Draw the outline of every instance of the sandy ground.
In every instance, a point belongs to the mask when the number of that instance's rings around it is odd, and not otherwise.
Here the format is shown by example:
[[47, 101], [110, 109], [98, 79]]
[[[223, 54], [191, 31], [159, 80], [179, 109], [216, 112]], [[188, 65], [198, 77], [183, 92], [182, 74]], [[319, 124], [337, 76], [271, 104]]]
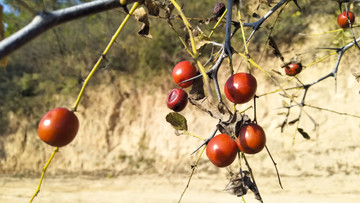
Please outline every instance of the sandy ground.
[[[175, 176], [143, 175], [137, 176], [121, 176], [114, 178], [97, 178], [87, 177], [61, 178], [49, 177], [44, 180], [41, 192], [39, 193], [34, 202], [124, 202], [128, 203], [137, 202], [177, 202], [186, 185], [188, 177], [179, 175]], [[331, 176], [329, 177], [282, 177], [282, 182], [285, 189], [280, 189], [276, 177], [258, 177], [257, 181], [259, 186], [260, 191], [265, 202], [290, 202], [295, 203], [312, 202], [317, 203], [322, 202], [330, 203], [334, 202], [352, 203], [359, 202], [360, 198], [360, 189], [357, 187], [353, 187], [351, 183], [360, 181], [359, 176]], [[203, 176], [196, 173], [181, 202], [186, 203], [205, 202], [209, 203], [228, 202], [242, 202], [241, 198], [233, 196], [222, 190], [227, 184], [223, 176]], [[27, 202], [35, 190], [37, 185], [38, 179], [34, 178], [22, 178], [0, 177], [0, 202], [8, 203], [17, 202]], [[245, 196], [245, 201], [249, 203], [258, 202], [251, 193]]]

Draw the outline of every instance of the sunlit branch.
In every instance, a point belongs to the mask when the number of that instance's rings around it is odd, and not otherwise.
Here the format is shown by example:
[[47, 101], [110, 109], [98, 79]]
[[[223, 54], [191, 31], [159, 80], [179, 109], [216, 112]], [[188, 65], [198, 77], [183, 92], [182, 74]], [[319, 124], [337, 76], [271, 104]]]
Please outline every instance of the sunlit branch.
[[[12, 35], [1, 41], [0, 42], [0, 59], [10, 54], [16, 50], [41, 34], [55, 26], [89, 15], [113, 9], [122, 6], [119, 0], [98, 0], [78, 5], [63, 9], [53, 11], [49, 12], [45, 11], [39, 12], [30, 23]], [[127, 3], [135, 2], [137, 0], [128, 0]]]

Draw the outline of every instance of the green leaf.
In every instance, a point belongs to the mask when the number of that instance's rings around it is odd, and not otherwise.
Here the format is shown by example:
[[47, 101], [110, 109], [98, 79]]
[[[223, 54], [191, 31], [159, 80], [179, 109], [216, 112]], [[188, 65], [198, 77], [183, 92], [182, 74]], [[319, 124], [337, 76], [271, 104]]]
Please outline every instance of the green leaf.
[[175, 112], [170, 112], [166, 117], [166, 121], [172, 125], [172, 127], [176, 129], [177, 130], [186, 130], [188, 129], [187, 125], [187, 121], [185, 117], [180, 114]]
[[309, 140], [310, 138], [311, 137], [307, 134], [309, 133], [307, 133], [301, 128], [299, 128], [297, 129], [300, 134], [306, 139]]

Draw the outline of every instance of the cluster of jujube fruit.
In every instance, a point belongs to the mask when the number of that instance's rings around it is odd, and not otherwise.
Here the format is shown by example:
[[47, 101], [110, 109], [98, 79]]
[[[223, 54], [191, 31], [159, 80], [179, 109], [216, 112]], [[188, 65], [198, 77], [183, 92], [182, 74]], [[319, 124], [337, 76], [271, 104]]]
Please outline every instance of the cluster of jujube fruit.
[[[340, 27], [344, 29], [349, 28], [351, 24], [352, 25], [353, 25], [355, 21], [355, 16], [353, 12], [349, 11], [344, 11], [338, 15], [337, 22]], [[303, 66], [302, 65], [300, 62], [292, 61], [288, 63], [287, 63], [282, 66], [285, 70], [285, 74], [289, 76], [294, 76], [298, 74], [302, 71]]]
[[[255, 123], [247, 123], [242, 126], [238, 135], [231, 136], [226, 134], [219, 134], [215, 136], [207, 142], [206, 154], [210, 161], [217, 167], [226, 167], [233, 163], [237, 155], [239, 150], [244, 153], [249, 154], [255, 154], [261, 151], [265, 147], [266, 139], [265, 133], [261, 126]], [[246, 73], [236, 73], [227, 79], [224, 88], [225, 97], [234, 104], [244, 104], [254, 98], [257, 88], [257, 83], [256, 79], [253, 75]], [[188, 61], [181, 61], [173, 69], [172, 75], [174, 82], [182, 88], [187, 88], [193, 84], [192, 78], [198, 74], [196, 68]], [[182, 111], [186, 107], [188, 100], [188, 95], [183, 89], [175, 88], [168, 94], [167, 101], [167, 107], [176, 112]]]
[[[175, 83], [179, 85], [180, 87], [185, 88], [190, 87], [193, 83], [193, 81], [187, 81], [189, 82], [180, 83], [182, 82], [189, 79], [193, 77], [197, 74], [197, 71], [195, 67], [188, 61], [182, 61], [177, 64], [174, 68], [172, 73], [172, 77]], [[188, 101], [188, 95], [183, 89], [175, 88], [168, 95], [167, 100], [167, 104], [168, 108], [172, 109], [173, 111], [178, 112], [182, 111], [186, 106]]]

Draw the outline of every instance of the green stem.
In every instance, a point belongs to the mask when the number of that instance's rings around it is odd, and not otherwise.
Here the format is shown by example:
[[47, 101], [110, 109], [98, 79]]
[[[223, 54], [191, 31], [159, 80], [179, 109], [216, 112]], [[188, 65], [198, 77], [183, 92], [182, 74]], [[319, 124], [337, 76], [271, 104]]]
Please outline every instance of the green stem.
[[200, 153], [200, 154], [196, 161], [194, 165], [192, 165], [192, 171], [190, 175], [189, 179], [185, 188], [178, 201], [178, 203], [180, 203], [186, 191], [190, 184], [192, 177], [199, 162], [201, 157], [204, 152], [206, 148], [206, 146], [205, 146]]
[[73, 111], [76, 111], [82, 97], [84, 93], [84, 91], [87, 85], [91, 78], [92, 77], [102, 61], [103, 60], [110, 49], [123, 28], [129, 19], [132, 14], [140, 4], [141, 3], [136, 2], [133, 6], [129, 12], [129, 13], [123, 21], [116, 32], [113, 36], [109, 43], [100, 57], [85, 80], [83, 85], [78, 96], [73, 108]]
[[58, 153], [59, 148], [57, 146], [51, 155], [49, 159], [42, 170], [42, 174], [38, 185], [37, 189], [34, 194], [30, 200], [30, 203], [32, 203], [32, 202], [37, 195], [40, 191], [40, 189], [45, 173], [54, 156], [57, 151]]

